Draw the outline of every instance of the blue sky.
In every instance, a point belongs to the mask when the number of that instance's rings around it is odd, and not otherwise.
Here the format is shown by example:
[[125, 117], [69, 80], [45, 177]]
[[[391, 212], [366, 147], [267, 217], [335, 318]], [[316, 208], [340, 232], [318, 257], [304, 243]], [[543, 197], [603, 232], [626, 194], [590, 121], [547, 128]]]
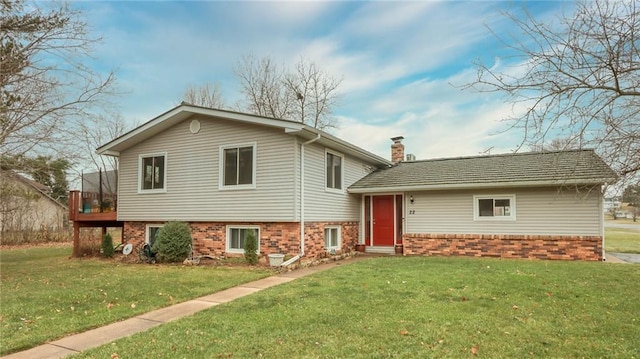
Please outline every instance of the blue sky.
[[403, 135], [407, 153], [413, 153], [420, 159], [478, 154], [490, 148], [492, 154], [513, 151], [521, 141], [521, 132], [500, 133], [506, 127], [500, 121], [515, 109], [500, 96], [461, 90], [453, 86], [466, 84], [475, 78], [474, 61], [480, 60], [507, 70], [518, 62], [509, 59], [509, 49], [488, 30], [487, 26], [510, 41], [520, 36], [500, 11], [523, 12], [523, 5], [538, 19], [550, 19], [570, 9], [571, 4], [563, 2], [429, 1], [399, 2], [224, 2], [97, 1], [71, 3], [84, 11], [93, 35], [103, 36], [103, 41], [95, 47], [93, 66], [99, 71], [114, 69], [118, 78], [117, 89], [124, 94], [115, 99], [118, 110], [130, 124], [145, 122], [178, 104], [187, 86], [218, 82], [226, 104], [236, 103], [242, 97], [232, 68], [244, 55], [269, 56], [278, 63], [292, 65], [302, 56], [332, 75], [343, 80], [340, 86], [341, 101], [334, 113], [338, 120], [339, 128], [331, 132], [341, 138], [384, 157], [390, 157], [390, 137]]

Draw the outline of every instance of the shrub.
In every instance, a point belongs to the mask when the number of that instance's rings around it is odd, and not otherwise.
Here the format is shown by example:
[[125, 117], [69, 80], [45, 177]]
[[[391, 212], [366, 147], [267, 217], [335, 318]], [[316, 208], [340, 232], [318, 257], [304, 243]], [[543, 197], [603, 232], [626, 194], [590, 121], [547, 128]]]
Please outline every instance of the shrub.
[[249, 230], [247, 233], [244, 245], [244, 256], [247, 263], [254, 265], [258, 263], [258, 255], [256, 252], [258, 248], [257, 240], [255, 235], [255, 231]]
[[190, 228], [188, 224], [184, 222], [174, 221], [169, 221], [159, 231], [156, 239], [151, 250], [156, 254], [157, 260], [165, 262], [181, 262], [189, 256], [192, 241]]
[[112, 257], [114, 253], [114, 249], [112, 236], [108, 233], [107, 233], [103, 236], [102, 243], [102, 252], [103, 256], [107, 258], [111, 258]]

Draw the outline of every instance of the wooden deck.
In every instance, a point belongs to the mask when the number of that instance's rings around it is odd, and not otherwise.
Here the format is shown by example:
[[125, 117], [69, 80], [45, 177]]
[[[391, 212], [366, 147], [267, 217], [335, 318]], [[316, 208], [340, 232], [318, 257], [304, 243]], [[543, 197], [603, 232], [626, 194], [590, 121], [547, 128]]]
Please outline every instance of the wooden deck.
[[114, 201], [113, 207], [103, 208], [105, 206], [99, 205], [96, 209], [96, 206], [92, 206], [92, 202], [96, 201], [95, 194], [82, 193], [76, 190], [72, 190], [69, 196], [69, 220], [73, 222], [74, 234], [74, 247], [73, 254], [77, 257], [80, 255], [79, 250], [80, 228], [101, 228], [104, 236], [107, 228], [118, 227], [123, 229], [124, 222], [118, 220], [116, 204], [118, 203]]

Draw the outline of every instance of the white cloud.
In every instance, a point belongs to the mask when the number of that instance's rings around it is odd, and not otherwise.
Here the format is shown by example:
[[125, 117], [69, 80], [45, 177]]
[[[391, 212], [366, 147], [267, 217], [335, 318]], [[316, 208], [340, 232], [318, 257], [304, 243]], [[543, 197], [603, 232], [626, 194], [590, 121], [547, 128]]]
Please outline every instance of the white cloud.
[[95, 54], [107, 68], [119, 68], [118, 78], [125, 96], [121, 97], [122, 115], [136, 122], [144, 122], [175, 105], [188, 85], [217, 81], [228, 104], [239, 99], [238, 85], [232, 69], [242, 55], [271, 56], [275, 61], [292, 65], [302, 56], [314, 62], [329, 73], [344, 80], [340, 87], [344, 102], [335, 112], [341, 123], [341, 129], [335, 132], [339, 137], [386, 157], [389, 155], [390, 137], [404, 134], [407, 152], [414, 153], [420, 158], [475, 154], [493, 146], [493, 153], [511, 150], [518, 136], [492, 135], [502, 127], [499, 120], [509, 115], [512, 109], [495, 97], [454, 88], [449, 83], [460, 85], [471, 81], [476, 75], [470, 64], [478, 58], [500, 59], [504, 52], [484, 25], [489, 25], [496, 31], [508, 33], [507, 23], [497, 12], [504, 4], [497, 2], [441, 2], [420, 1], [399, 3], [379, 2], [186, 2], [135, 3], [119, 2], [80, 3], [87, 9], [96, 32], [104, 36], [105, 41]]
[[473, 70], [468, 69], [455, 74], [448, 78], [436, 80], [421, 80], [397, 88], [373, 102], [371, 111], [384, 120], [370, 121], [341, 118], [340, 129], [337, 135], [384, 157], [389, 157], [390, 138], [401, 135], [405, 137], [404, 143], [407, 153], [413, 153], [420, 159], [480, 154], [488, 150], [492, 153], [501, 153], [513, 151], [521, 141], [521, 134], [516, 132], [502, 133], [508, 127], [501, 121], [514, 115], [512, 105], [503, 103], [499, 96], [468, 91], [463, 91], [450, 85], [451, 82], [470, 82], [474, 74]]

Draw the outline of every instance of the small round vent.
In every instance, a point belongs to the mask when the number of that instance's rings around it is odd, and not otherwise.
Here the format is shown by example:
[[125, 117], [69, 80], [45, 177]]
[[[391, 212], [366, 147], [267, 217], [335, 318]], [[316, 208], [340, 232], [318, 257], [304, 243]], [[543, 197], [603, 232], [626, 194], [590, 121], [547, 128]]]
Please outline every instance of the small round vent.
[[192, 120], [189, 127], [191, 133], [196, 134], [200, 131], [201, 126], [199, 121], [197, 120]]

